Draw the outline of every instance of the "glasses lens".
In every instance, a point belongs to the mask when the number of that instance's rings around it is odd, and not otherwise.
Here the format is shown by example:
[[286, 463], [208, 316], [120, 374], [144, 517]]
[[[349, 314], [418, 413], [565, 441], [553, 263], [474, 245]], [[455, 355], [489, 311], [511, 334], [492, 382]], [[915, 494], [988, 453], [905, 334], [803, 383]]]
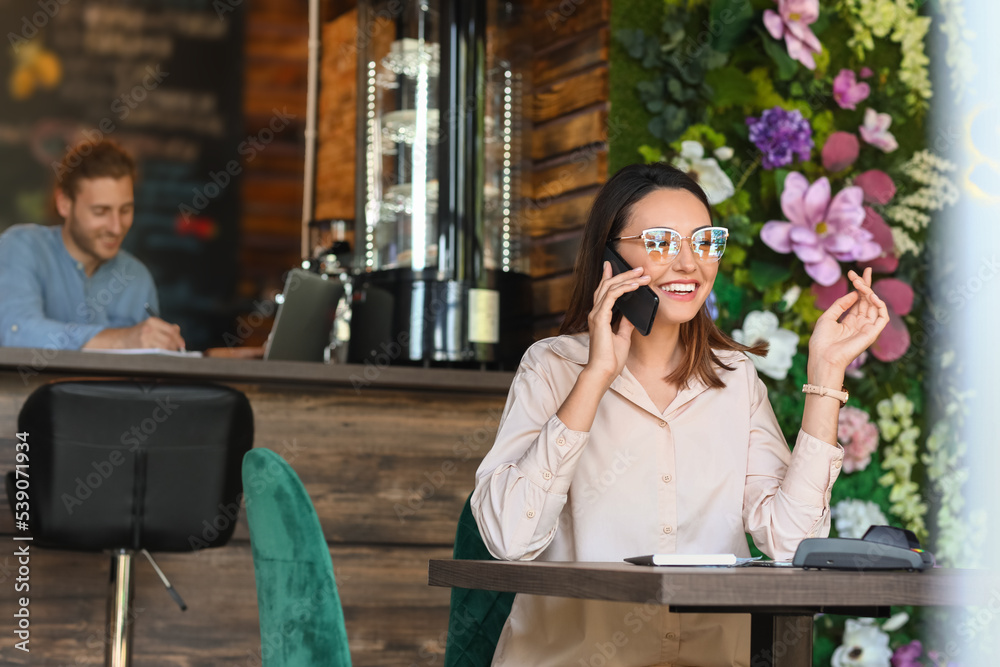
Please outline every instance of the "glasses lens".
[[643, 234], [643, 240], [648, 254], [652, 255], [655, 251], [659, 253], [658, 259], [669, 259], [676, 255], [679, 251], [680, 238], [678, 234], [669, 229], [657, 228], [645, 230]]
[[702, 260], [718, 261], [722, 256], [725, 250], [728, 233], [724, 228], [708, 228], [699, 231], [694, 234], [692, 238], [692, 244], [696, 254]]

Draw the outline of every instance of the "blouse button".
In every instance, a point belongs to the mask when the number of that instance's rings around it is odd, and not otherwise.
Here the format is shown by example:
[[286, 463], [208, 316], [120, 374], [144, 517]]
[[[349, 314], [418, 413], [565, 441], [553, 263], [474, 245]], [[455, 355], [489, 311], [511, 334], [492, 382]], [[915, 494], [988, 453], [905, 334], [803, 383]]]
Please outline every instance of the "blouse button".
[[535, 514], [535, 511], [529, 509], [526, 513], [527, 518], [532, 519], [530, 518], [534, 518]]
[[662, 479], [664, 483], [670, 483], [672, 479], [671, 475], [667, 474], [662, 476]]
[[566, 441], [564, 437], [559, 437], [556, 442], [558, 443], [556, 444], [562, 446], [566, 444]]
[[842, 462], [838, 460], [839, 461], [835, 461], [833, 465], [834, 468], [837, 469], [841, 468], [842, 464]]
[[668, 534], [672, 533], [672, 527], [670, 526], [664, 526], [663, 528], [663, 532], [666, 534]]
[[666, 422], [661, 420], [660, 422], [659, 420], [658, 426], [661, 427], [661, 428], [666, 426]]
[[18, 328], [18, 327], [16, 324], [11, 326], [11, 331], [13, 332], [17, 332]]
[[671, 632], [666, 634], [666, 639], [671, 640], [671, 641], [676, 640], [677, 636], [675, 633]]
[[542, 476], [544, 480], [549, 480], [553, 477], [551, 472], [546, 470], [542, 472]]

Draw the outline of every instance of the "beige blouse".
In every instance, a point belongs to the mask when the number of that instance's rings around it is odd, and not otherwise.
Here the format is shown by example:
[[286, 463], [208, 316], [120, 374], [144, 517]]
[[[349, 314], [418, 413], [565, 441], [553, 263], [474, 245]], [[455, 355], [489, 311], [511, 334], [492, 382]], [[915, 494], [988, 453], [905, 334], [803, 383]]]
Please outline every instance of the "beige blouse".
[[[548, 338], [533, 345], [524, 356], [511, 387], [495, 443], [478, 470], [471, 506], [485, 543], [496, 558], [511, 560], [618, 562], [627, 557], [655, 553], [728, 553], [749, 556], [744, 532], [751, 534], [757, 547], [774, 559], [790, 559], [802, 538], [829, 535], [831, 490], [841, 468], [844, 450], [799, 431], [794, 450], [790, 452], [769, 403], [765, 387], [749, 359], [743, 353], [719, 352], [720, 359], [735, 370], [719, 372], [727, 387], [715, 390], [694, 379], [661, 414], [626, 367], [602, 399], [591, 432], [570, 431], [555, 415], [588, 360], [588, 334]], [[675, 614], [656, 604], [615, 603], [518, 594], [492, 663], [503, 666], [637, 666], [664, 665], [708, 667], [749, 664], [749, 615]]]

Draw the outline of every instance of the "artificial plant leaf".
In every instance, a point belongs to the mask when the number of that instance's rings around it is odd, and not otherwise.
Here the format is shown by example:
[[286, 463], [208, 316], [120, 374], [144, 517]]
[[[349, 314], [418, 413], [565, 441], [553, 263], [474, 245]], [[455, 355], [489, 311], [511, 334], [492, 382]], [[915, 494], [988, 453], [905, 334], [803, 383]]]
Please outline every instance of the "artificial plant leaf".
[[637, 60], [642, 59], [647, 49], [647, 43], [645, 31], [638, 29], [623, 28], [615, 31], [615, 37], [618, 41], [625, 49], [629, 56]]
[[[751, 26], [754, 15], [753, 9], [750, 2], [735, 3], [730, 0], [713, 0], [710, 10], [709, 30], [715, 35], [711, 45], [718, 51], [727, 53], [735, 48], [741, 41], [745, 34]], [[712, 28], [719, 26], [717, 31]]]
[[791, 269], [786, 266], [782, 266], [760, 260], [751, 260], [750, 265], [750, 278], [755, 288], [759, 291], [763, 292], [773, 284], [780, 283], [791, 277]]
[[778, 72], [777, 78], [781, 80], [788, 80], [792, 78], [798, 69], [798, 62], [791, 58], [788, 54], [784, 43], [773, 39], [758, 29], [757, 31], [761, 36], [764, 49], [768, 56], [774, 61], [777, 66]]
[[638, 149], [639, 154], [641, 155], [645, 163], [649, 164], [652, 163], [662, 161], [664, 157], [662, 150], [658, 148], [646, 145], [642, 145]]
[[740, 106], [752, 103], [756, 95], [756, 88], [754, 83], [746, 77], [745, 73], [734, 67], [724, 67], [707, 72], [705, 82], [714, 90], [713, 105], [722, 108], [735, 105]]

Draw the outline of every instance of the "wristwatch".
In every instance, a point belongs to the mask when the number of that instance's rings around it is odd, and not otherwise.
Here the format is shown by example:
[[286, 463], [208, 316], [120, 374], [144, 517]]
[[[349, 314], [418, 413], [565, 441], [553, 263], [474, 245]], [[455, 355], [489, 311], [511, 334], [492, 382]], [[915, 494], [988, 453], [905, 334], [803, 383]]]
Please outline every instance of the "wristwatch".
[[841, 401], [841, 407], [845, 406], [850, 394], [846, 391], [846, 387], [842, 387], [840, 391], [826, 387], [809, 384], [805, 384], [802, 388], [802, 393], [807, 393], [816, 394], [822, 396], [829, 396]]

